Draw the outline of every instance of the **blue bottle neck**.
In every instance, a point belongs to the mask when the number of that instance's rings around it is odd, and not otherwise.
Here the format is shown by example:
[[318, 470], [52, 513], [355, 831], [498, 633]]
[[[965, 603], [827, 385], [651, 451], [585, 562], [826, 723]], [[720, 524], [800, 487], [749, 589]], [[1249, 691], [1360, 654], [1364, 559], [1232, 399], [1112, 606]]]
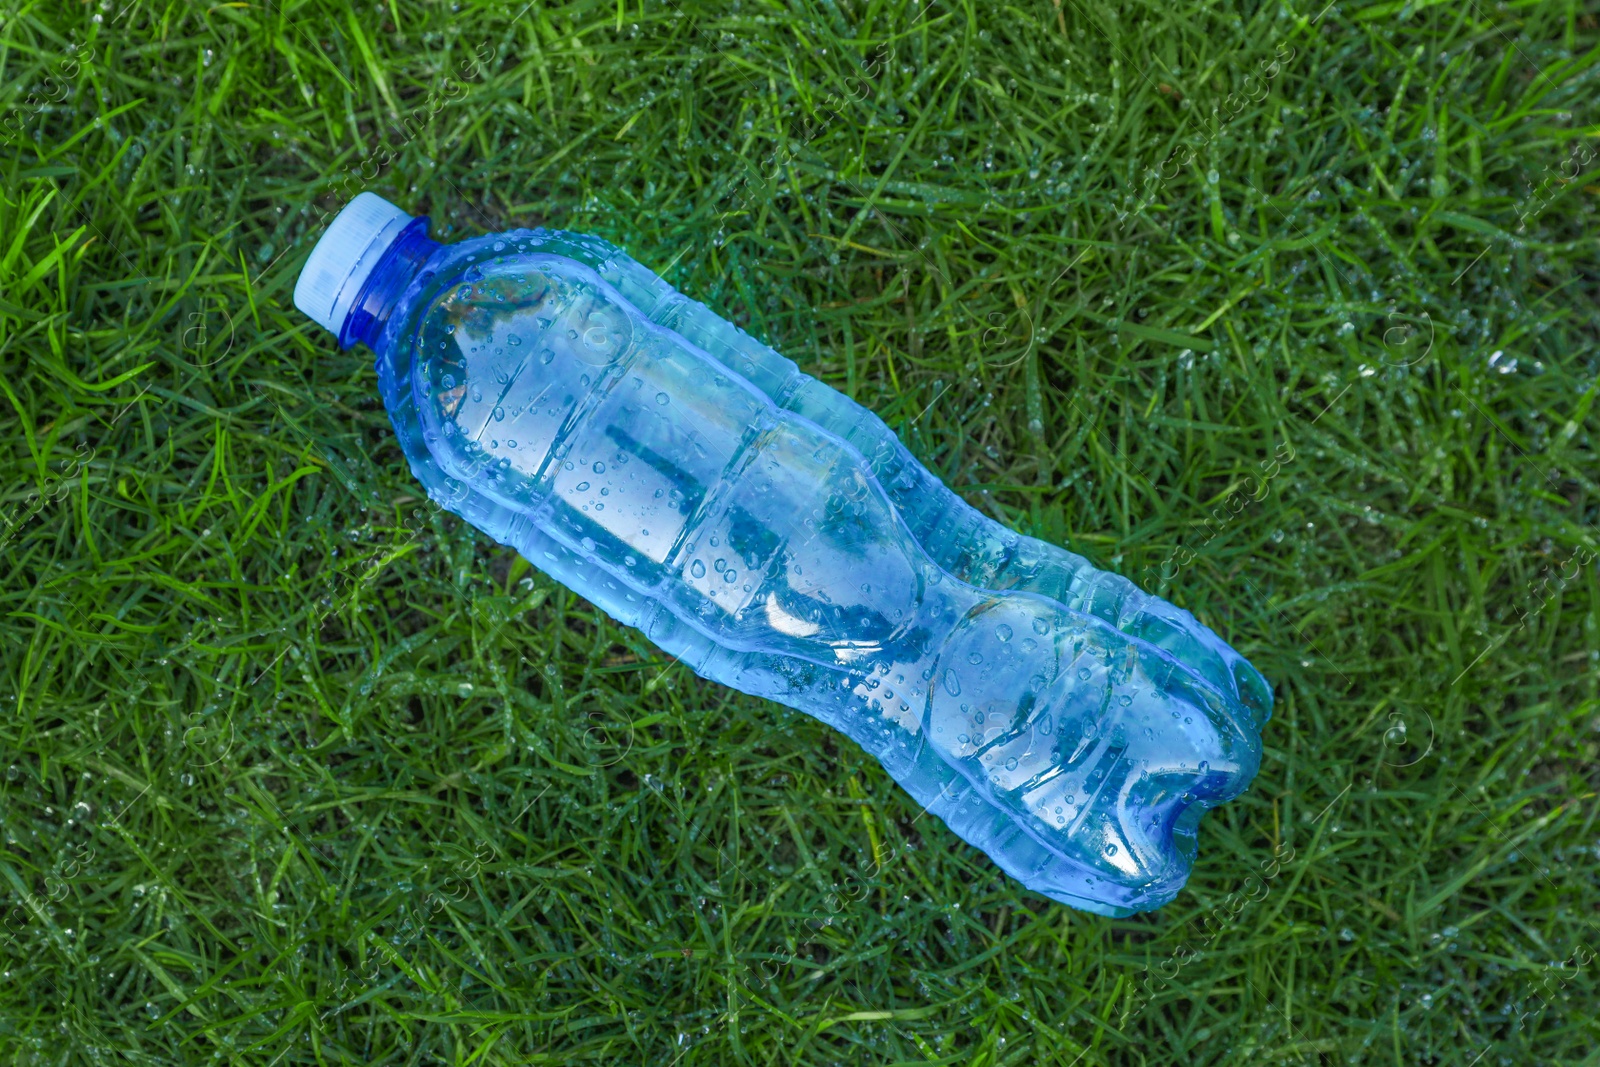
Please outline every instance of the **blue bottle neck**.
[[401, 298], [440, 244], [428, 238], [429, 217], [423, 216], [414, 219], [401, 230], [367, 278], [340, 331], [339, 342], [341, 348], [349, 348], [362, 342], [377, 352], [379, 340]]

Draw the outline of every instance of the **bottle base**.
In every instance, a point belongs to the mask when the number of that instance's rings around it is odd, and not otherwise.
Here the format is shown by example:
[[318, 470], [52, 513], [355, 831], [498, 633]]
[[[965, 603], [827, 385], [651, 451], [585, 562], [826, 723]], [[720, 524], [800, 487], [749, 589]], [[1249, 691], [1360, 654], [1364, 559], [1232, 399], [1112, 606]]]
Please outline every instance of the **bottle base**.
[[819, 721], [851, 738], [882, 765], [900, 787], [964, 841], [986, 855], [1006, 874], [1033, 892], [1070, 907], [1111, 918], [1121, 918], [1162, 907], [1173, 900], [1187, 880], [1187, 874], [1139, 887], [1122, 886], [1100, 872], [1039, 843], [936, 753], [924, 738], [917, 743], [915, 751], [880, 752], [879, 738], [861, 737], [844, 722], [832, 722], [819, 717]]

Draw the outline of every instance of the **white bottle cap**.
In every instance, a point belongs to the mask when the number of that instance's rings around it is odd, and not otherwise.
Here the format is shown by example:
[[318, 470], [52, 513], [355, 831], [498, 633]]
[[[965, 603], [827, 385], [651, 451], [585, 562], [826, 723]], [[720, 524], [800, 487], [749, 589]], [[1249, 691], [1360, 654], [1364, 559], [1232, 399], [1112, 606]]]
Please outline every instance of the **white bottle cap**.
[[413, 218], [374, 193], [364, 191], [343, 208], [314, 247], [298, 277], [292, 300], [300, 311], [336, 335], [340, 333], [345, 321], [367, 278], [399, 232]]

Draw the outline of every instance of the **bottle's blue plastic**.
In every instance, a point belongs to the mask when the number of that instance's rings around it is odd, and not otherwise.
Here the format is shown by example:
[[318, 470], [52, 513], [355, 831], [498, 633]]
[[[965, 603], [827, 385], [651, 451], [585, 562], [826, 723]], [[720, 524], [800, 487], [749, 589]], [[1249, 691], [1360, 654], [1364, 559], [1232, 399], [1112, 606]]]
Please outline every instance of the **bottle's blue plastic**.
[[522, 229], [443, 246], [427, 238], [427, 218], [417, 218], [389, 239], [337, 332], [342, 347], [364, 342], [376, 353], [381, 395], [411, 467], [432, 498], [680, 659], [700, 676], [806, 711], [860, 743], [916, 800], [1031, 890], [1080, 909], [1115, 917], [1158, 907], [1175, 897], [1193, 865], [1200, 815], [1243, 790], [1259, 768], [1261, 728], [1271, 713], [1272, 690], [1250, 665], [1192, 616], [1059, 548], [1012, 532], [977, 513], [914, 460], [880, 419], [671, 287], [613, 246], [589, 235]]

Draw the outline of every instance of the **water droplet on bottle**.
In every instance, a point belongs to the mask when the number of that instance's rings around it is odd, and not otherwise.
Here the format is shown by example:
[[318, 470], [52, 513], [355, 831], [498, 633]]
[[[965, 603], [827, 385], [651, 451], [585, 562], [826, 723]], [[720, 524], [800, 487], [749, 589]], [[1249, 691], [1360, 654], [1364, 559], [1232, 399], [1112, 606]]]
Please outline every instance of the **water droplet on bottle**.
[[1210, 769], [1208, 761], [1202, 760], [1198, 766], [1198, 771], [1201, 775], [1205, 775]]
[[1046, 619], [1040, 618], [1035, 618], [1032, 622], [1032, 628], [1034, 632], [1040, 635], [1044, 635], [1048, 633], [1050, 629], [1050, 624]]
[[655, 398], [657, 405], [668, 405], [670, 398], [666, 392], [662, 391], [657, 393]]
[[997, 627], [995, 632], [998, 639], [1002, 642], [1007, 642], [1013, 637], [1013, 630], [1008, 624], [1002, 624]]
[[1006, 761], [1005, 766], [1008, 771], [1015, 771], [1020, 763], [1016, 757], [1011, 757]]
[[960, 696], [961, 690], [958, 677], [952, 669], [947, 669], [944, 673], [942, 681], [945, 689], [951, 697]]
[[1086, 681], [1090, 679], [1092, 675], [1092, 671], [1086, 667], [1078, 669], [1077, 676], [1080, 680]]
[[575, 487], [575, 491], [580, 492], [587, 491], [590, 487], [590, 483], [587, 481], [580, 481]]
[[691, 575], [695, 578], [703, 578], [706, 572], [706, 568], [703, 561], [697, 559], [692, 562], [690, 569]]
[[505, 417], [505, 409], [501, 406], [497, 406], [493, 409], [492, 416], [496, 421], [503, 421]]

